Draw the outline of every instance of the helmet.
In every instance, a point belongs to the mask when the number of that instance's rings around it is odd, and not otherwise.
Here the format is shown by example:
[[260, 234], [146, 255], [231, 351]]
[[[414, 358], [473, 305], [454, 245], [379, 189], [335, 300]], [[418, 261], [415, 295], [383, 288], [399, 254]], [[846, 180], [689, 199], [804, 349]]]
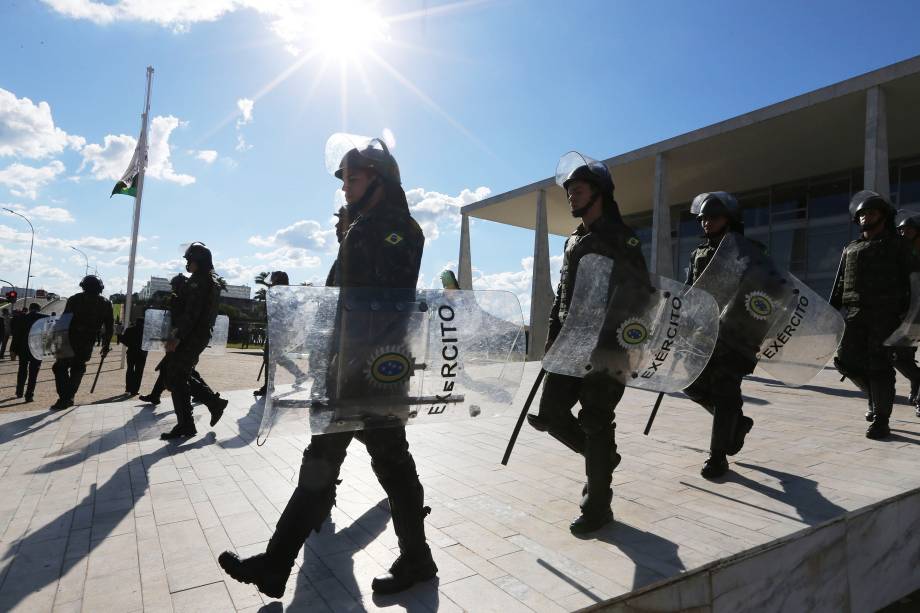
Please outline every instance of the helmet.
[[691, 204], [691, 214], [701, 217], [710, 217], [723, 216], [727, 217], [732, 224], [738, 224], [742, 223], [741, 211], [738, 202], [734, 196], [724, 191], [716, 191], [714, 192], [705, 192], [700, 194], [695, 197]]
[[907, 227], [913, 228], [920, 231], [920, 213], [915, 211], [905, 210], [898, 210], [895, 219], [896, 227], [899, 229]]
[[854, 223], [858, 223], [858, 217], [861, 212], [871, 210], [879, 210], [887, 217], [893, 216], [895, 212], [893, 208], [886, 199], [877, 192], [870, 190], [863, 190], [853, 195], [849, 206], [851, 217]]
[[170, 279], [170, 285], [174, 291], [177, 291], [184, 287], [188, 279], [183, 274], [178, 274]]
[[287, 273], [283, 271], [275, 271], [271, 273], [270, 278], [269, 284], [272, 286], [281, 285], [285, 286], [290, 284], [289, 278]]
[[603, 163], [581, 154], [576, 151], [570, 151], [562, 156], [557, 164], [555, 182], [565, 190], [570, 182], [580, 180], [590, 183], [603, 193], [612, 194], [614, 190], [614, 182], [607, 166]]
[[327, 141], [325, 151], [325, 158], [327, 170], [337, 178], [342, 179], [347, 168], [360, 168], [373, 169], [384, 181], [397, 185], [401, 184], [400, 170], [396, 161], [385, 142], [381, 139], [342, 133], [335, 133]]
[[96, 294], [101, 294], [104, 289], [104, 285], [100, 278], [93, 275], [86, 275], [81, 281], [79, 285], [85, 292]]
[[213, 270], [213, 263], [211, 251], [206, 247], [204, 243], [198, 242], [193, 242], [188, 247], [185, 252], [183, 257], [187, 260], [196, 262], [200, 266], [201, 266], [207, 271]]

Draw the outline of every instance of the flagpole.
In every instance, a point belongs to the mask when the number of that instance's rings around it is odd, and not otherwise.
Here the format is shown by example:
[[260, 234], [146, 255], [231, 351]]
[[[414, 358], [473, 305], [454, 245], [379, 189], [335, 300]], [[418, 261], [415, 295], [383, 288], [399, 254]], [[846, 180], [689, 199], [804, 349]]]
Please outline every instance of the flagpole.
[[122, 323], [126, 327], [131, 321], [131, 314], [133, 298], [133, 285], [141, 209], [143, 187], [147, 158], [147, 141], [152, 77], [154, 70], [152, 66], [147, 66], [147, 79], [145, 103], [142, 119], [141, 142], [139, 148], [140, 158], [132, 226], [132, 232], [125, 303], [125, 310]]

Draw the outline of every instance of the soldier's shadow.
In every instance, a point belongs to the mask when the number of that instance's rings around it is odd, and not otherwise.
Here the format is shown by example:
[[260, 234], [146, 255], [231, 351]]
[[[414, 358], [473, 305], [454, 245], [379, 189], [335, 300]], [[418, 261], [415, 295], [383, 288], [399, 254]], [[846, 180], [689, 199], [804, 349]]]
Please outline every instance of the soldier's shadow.
[[576, 537], [585, 540], [598, 540], [611, 545], [629, 557], [635, 565], [632, 588], [636, 589], [667, 577], [677, 575], [685, 570], [685, 566], [678, 553], [679, 545], [665, 538], [618, 521], [614, 522], [584, 537]]
[[[217, 437], [211, 432], [192, 443], [181, 445], [167, 445], [132, 459], [119, 467], [109, 480], [100, 487], [93, 485], [91, 490], [74, 508], [63, 512], [42, 527], [30, 532], [9, 548], [2, 561], [8, 562], [6, 568], [0, 570], [0, 576], [7, 575], [0, 598], [7, 610], [12, 609], [24, 599], [63, 577], [93, 551], [134, 509], [134, 504], [150, 487], [145, 473], [159, 461], [172, 455], [202, 448], [213, 443]], [[81, 551], [79, 555], [64, 556], [58, 573], [17, 572], [15, 564], [19, 551], [35, 552], [40, 550], [42, 544], [68, 536], [75, 509], [83, 505], [94, 509], [92, 520], [92, 538], [86, 551]], [[127, 498], [127, 494], [133, 498], [130, 504], [117, 504], [105, 505], [106, 502]], [[60, 469], [46, 466], [35, 472], [50, 472]], [[102, 506], [112, 509], [101, 514], [98, 509]], [[138, 484], [137, 472], [143, 473], [143, 480]], [[62, 535], [62, 525], [67, 531]]]
[[0, 425], [0, 442], [8, 443], [17, 439], [34, 433], [61, 419], [67, 413], [61, 413], [51, 416], [46, 412], [41, 413], [22, 418]]

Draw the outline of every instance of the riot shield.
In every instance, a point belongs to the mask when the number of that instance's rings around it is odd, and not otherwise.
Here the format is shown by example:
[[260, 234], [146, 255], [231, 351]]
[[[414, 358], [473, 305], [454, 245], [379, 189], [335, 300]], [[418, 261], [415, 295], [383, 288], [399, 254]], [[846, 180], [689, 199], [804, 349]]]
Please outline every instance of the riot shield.
[[719, 343], [723, 343], [741, 358], [755, 362], [771, 376], [790, 386], [803, 385], [812, 379], [831, 359], [842, 337], [844, 324], [841, 315], [823, 299], [790, 273], [779, 270], [761, 247], [736, 233], [728, 233], [722, 240], [712, 259], [694, 284], [695, 288], [703, 289], [714, 297], [720, 308]]
[[920, 345], [920, 273], [911, 273], [910, 280], [911, 304], [904, 319], [898, 328], [885, 340], [884, 345], [895, 347], [914, 347]]
[[328, 288], [297, 286], [275, 286], [267, 294], [269, 352], [266, 392], [260, 438], [270, 432], [322, 434], [331, 432], [495, 416], [510, 406], [522, 376], [525, 351], [522, 313], [515, 295], [505, 292], [363, 288]]
[[29, 332], [28, 343], [31, 355], [35, 360], [56, 359], [64, 359], [73, 357], [74, 353], [69, 341], [69, 329], [72, 318], [72, 313], [64, 313], [60, 316], [43, 318], [34, 322]]
[[[142, 350], [160, 352], [165, 351], [165, 343], [172, 338], [171, 314], [167, 310], [155, 309], [147, 309], [144, 314], [144, 324], [142, 342]], [[221, 355], [225, 353], [229, 329], [229, 317], [225, 315], [218, 315], [211, 332], [211, 336], [208, 346], [202, 353], [206, 355]]]
[[650, 275], [647, 280], [615, 276], [613, 260], [591, 253], [581, 259], [568, 315], [558, 336], [542, 361], [547, 371], [581, 378], [592, 372], [605, 372], [627, 386], [668, 393], [676, 392], [690, 385], [703, 370], [713, 351], [718, 331], [718, 310], [715, 300], [705, 292], [656, 275]]

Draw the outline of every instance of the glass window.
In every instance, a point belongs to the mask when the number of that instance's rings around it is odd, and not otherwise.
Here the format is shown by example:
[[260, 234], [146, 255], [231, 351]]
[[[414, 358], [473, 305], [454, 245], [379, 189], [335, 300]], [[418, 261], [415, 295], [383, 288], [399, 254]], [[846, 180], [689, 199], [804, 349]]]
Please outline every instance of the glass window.
[[900, 182], [898, 192], [899, 197], [897, 205], [902, 206], [910, 204], [920, 204], [920, 164], [910, 166], [905, 166], [900, 169]]
[[685, 281], [691, 252], [702, 242], [702, 229], [699, 221], [696, 216], [691, 215], [687, 208], [680, 213], [679, 220], [677, 252], [677, 265], [675, 269], [675, 276], [678, 280]]
[[797, 276], [803, 276], [806, 272], [808, 244], [806, 228], [799, 222], [774, 224], [769, 243], [769, 254], [780, 269], [789, 271]]
[[746, 232], [755, 230], [759, 227], [769, 227], [770, 220], [769, 213], [769, 191], [763, 191], [759, 192], [742, 194], [738, 197], [739, 204], [742, 210], [742, 217], [745, 227]]
[[848, 242], [850, 229], [848, 219], [843, 220], [822, 223], [811, 221], [808, 228], [807, 279], [811, 285], [812, 280], [819, 279], [828, 274], [835, 275], [842, 251]]
[[787, 221], [806, 218], [807, 189], [803, 183], [799, 185], [785, 186], [774, 188], [772, 192], [771, 213], [771, 220], [774, 225], [779, 222]]
[[850, 195], [850, 183], [848, 175], [828, 181], [810, 184], [807, 191], [808, 205], [808, 215], [809, 219], [839, 215], [848, 215], [848, 210]]

